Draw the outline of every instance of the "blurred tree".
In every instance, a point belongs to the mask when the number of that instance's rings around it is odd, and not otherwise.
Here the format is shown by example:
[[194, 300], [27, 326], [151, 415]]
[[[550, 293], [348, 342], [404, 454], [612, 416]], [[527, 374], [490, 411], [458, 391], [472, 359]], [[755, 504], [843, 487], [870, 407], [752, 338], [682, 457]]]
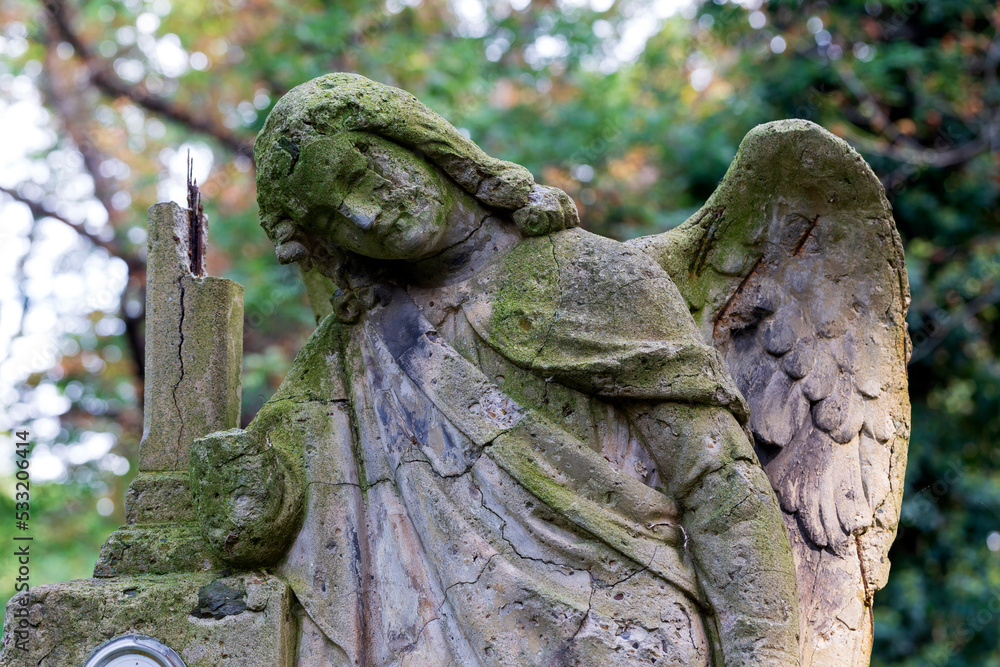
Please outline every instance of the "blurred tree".
[[[0, 431], [26, 425], [33, 430], [35, 478], [56, 480], [34, 487], [36, 533], [42, 555], [32, 583], [87, 575], [100, 542], [122, 518], [120, 503], [141, 430], [145, 208], [159, 199], [182, 200], [186, 151], [191, 150], [211, 221], [209, 270], [246, 286], [244, 422], [266, 401], [314, 324], [295, 270], [279, 266], [256, 222], [251, 142], [272, 104], [291, 86], [331, 70], [353, 71], [409, 90], [461, 128], [490, 153], [529, 166], [539, 181], [561, 186], [575, 198], [589, 230], [621, 238], [662, 231], [682, 222], [714, 189], [746, 132], [757, 123], [791, 116], [813, 119], [851, 142], [871, 163], [887, 188], [906, 245], [914, 300], [911, 310], [913, 430], [903, 523], [888, 588], [877, 596], [876, 665], [979, 665], [1000, 662], [1000, 483], [993, 443], [1000, 438], [998, 175], [998, 7], [975, 0], [798, 1], [566, 0], [389, 0], [383, 3], [270, 0], [50, 0], [49, 4], [11, 0], [0, 7], [0, 118], [9, 157], [0, 166], [0, 261], [4, 290], [0, 290]], [[6, 561], [0, 571], [0, 600], [14, 592]]]

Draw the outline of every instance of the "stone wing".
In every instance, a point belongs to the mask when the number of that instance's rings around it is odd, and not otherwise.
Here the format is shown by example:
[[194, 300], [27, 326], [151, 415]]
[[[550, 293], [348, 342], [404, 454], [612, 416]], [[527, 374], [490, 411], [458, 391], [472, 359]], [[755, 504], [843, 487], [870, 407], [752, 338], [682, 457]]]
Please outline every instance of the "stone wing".
[[[865, 651], [864, 628], [870, 629], [871, 596], [888, 575], [887, 553], [897, 527], [909, 430], [909, 411], [905, 367], [910, 351], [905, 322], [909, 293], [901, 244], [881, 185], [864, 160], [841, 140], [808, 121], [781, 121], [754, 128], [743, 141], [737, 156], [716, 192], [694, 216], [676, 230], [630, 242], [653, 256], [676, 282], [704, 335], [721, 354], [751, 409], [750, 425], [757, 453], [780, 500], [799, 568], [800, 611], [804, 618], [804, 664], [855, 664], [810, 655], [832, 645]], [[857, 582], [857, 591], [840, 577], [842, 571]]]

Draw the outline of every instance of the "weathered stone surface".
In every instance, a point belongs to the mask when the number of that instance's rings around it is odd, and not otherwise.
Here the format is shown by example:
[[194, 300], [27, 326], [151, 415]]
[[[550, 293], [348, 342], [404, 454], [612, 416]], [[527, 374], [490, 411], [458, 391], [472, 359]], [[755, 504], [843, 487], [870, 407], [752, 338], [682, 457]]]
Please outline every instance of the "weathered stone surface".
[[[0, 664], [11, 667], [80, 667], [94, 649], [109, 639], [126, 634], [140, 634], [153, 637], [176, 651], [189, 667], [293, 667], [297, 630], [292, 595], [285, 583], [267, 574], [252, 573], [223, 577], [206, 573], [82, 580], [33, 587], [29, 593], [20, 593], [8, 603], [0, 652]], [[30, 626], [29, 651], [15, 649], [12, 632], [16, 626], [15, 609], [22, 608], [21, 599], [29, 594], [28, 619]]]
[[198, 591], [198, 601], [195, 608], [191, 611], [191, 615], [197, 618], [213, 618], [217, 620], [230, 616], [241, 614], [247, 610], [246, 595], [245, 591], [232, 587], [218, 580], [201, 587]]
[[283, 555], [299, 527], [305, 491], [301, 461], [286, 460], [281, 449], [272, 447], [260, 432], [234, 429], [213, 434], [198, 441], [192, 452], [190, 479], [194, 503], [201, 522], [203, 536], [211, 547], [231, 564], [243, 567], [270, 565]]
[[886, 583], [889, 567], [888, 552], [898, 525], [910, 421], [906, 374], [909, 346], [905, 322], [909, 293], [901, 246], [881, 185], [864, 160], [844, 142], [807, 121], [782, 121], [757, 127], [747, 135], [724, 181], [699, 213], [675, 231], [630, 242], [653, 256], [671, 275], [690, 306], [703, 334], [723, 355], [749, 406], [758, 453], [781, 502], [797, 564], [802, 625], [802, 664], [807, 667], [844, 667], [868, 664], [872, 644], [873, 594]]
[[[379, 84], [355, 74], [333, 73], [297, 86], [295, 96], [285, 98], [270, 114], [255, 146], [259, 172], [268, 180], [281, 180], [294, 170], [304, 148], [316, 140], [316, 127], [324, 137], [359, 132], [382, 136], [410, 150], [419, 150], [437, 164], [468, 193], [478, 196], [490, 205], [512, 210], [525, 206], [533, 183], [532, 175], [524, 167], [487, 156], [477, 145], [465, 138], [450, 124], [440, 122], [440, 117], [407, 92]], [[280, 141], [274, 143], [276, 129], [282, 133]]]
[[187, 471], [189, 445], [197, 437], [236, 426], [239, 418], [243, 311], [241, 286], [224, 278], [193, 276], [187, 249], [188, 219], [186, 211], [175, 204], [156, 204], [149, 211], [149, 241], [146, 325], [147, 363], [145, 382], [144, 432], [140, 447], [140, 471]]
[[303, 282], [305, 286], [310, 305], [313, 310], [315, 319], [317, 325], [328, 315], [333, 311], [330, 302], [330, 297], [334, 289], [333, 283], [326, 277], [316, 270], [307, 270], [303, 267], [300, 267]]
[[[909, 422], [905, 393], [905, 272], [887, 204], [866, 165], [842, 143], [803, 121], [777, 123], [751, 131], [723, 184], [699, 215], [672, 233], [622, 244], [578, 231], [576, 209], [564, 192], [537, 185], [522, 167], [490, 158], [411, 96], [353, 75], [333, 75], [302, 85], [278, 103], [256, 143], [261, 220], [281, 262], [300, 261], [319, 326], [277, 392], [246, 430], [230, 429], [239, 376], [234, 376], [235, 291], [189, 274], [183, 241], [158, 249], [163, 307], [154, 317], [154, 340], [178, 353], [157, 356], [158, 399], [144, 442], [143, 470], [129, 491], [128, 521], [103, 549], [97, 574], [151, 573], [133, 580], [135, 590], [169, 580], [153, 573], [203, 569], [180, 579], [187, 623], [206, 624], [201, 645], [236, 642], [223, 629], [280, 606], [272, 664], [670, 665], [855, 667], [869, 660], [872, 594], [887, 577], [886, 552], [895, 531]], [[222, 562], [238, 567], [270, 566], [295, 594], [296, 604], [262, 605], [243, 575], [219, 581], [207, 572]], [[127, 615], [113, 617], [114, 633], [145, 630], [131, 618], [155, 612], [162, 593], [151, 593]], [[181, 624], [171, 630], [192, 659], [229, 659], [195, 649]], [[79, 582], [74, 596], [93, 601], [98, 582]], [[210, 407], [194, 405], [207, 392], [228, 398]], [[66, 613], [54, 588], [53, 619]], [[187, 486], [177, 471], [191, 464]]]
[[135, 476], [127, 489], [125, 499], [126, 523], [130, 524], [191, 522], [196, 519], [194, 506], [191, 500], [188, 473], [184, 472], [140, 472]]
[[191, 441], [216, 430], [235, 426], [239, 418], [243, 315], [242, 286], [226, 279], [202, 276], [204, 254], [188, 252], [191, 243], [203, 247], [206, 221], [173, 204], [159, 204], [150, 208], [148, 265], [144, 434], [140, 444], [139, 471], [126, 492], [126, 525], [114, 532], [103, 546], [94, 570], [94, 577], [205, 571], [220, 562], [202, 538], [190, 494], [188, 466]]
[[110, 577], [128, 575], [207, 571], [222, 564], [211, 551], [203, 538], [198, 524], [194, 522], [125, 525], [115, 531], [102, 546], [94, 571], [94, 577]]
[[298, 664], [627, 665], [795, 665], [799, 660], [795, 570], [778, 503], [741, 427], [749, 411], [715, 350], [702, 341], [681, 295], [660, 266], [641, 251], [576, 230], [576, 209], [564, 192], [536, 185], [521, 168], [489, 158], [411, 96], [353, 75], [331, 75], [300, 86], [277, 104], [255, 144], [262, 225], [275, 243], [278, 260], [315, 268], [332, 281], [333, 308], [297, 359], [281, 388], [246, 430], [216, 434], [195, 443], [191, 476], [201, 524], [222, 557], [229, 537], [257, 534], [284, 505], [299, 462], [306, 492], [301, 530], [274, 538], [275, 553], [260, 557], [291, 585], [303, 607]]
[[[193, 250], [204, 249], [205, 219], [169, 203], [150, 209], [147, 304], [146, 409], [139, 472], [126, 493], [126, 524], [112, 534], [102, 548], [94, 573], [96, 579], [36, 587], [10, 601], [0, 662], [5, 665], [81, 665], [92, 650], [110, 638], [133, 633], [152, 636], [179, 652], [188, 665], [293, 665], [298, 623], [287, 584], [265, 574], [246, 574], [225, 578], [207, 573], [223, 565], [203, 537], [190, 491], [189, 450], [193, 439], [238, 423], [242, 350], [242, 287], [228, 280], [204, 277], [204, 253]], [[13, 640], [16, 624], [27, 623], [29, 652], [20, 651]]]

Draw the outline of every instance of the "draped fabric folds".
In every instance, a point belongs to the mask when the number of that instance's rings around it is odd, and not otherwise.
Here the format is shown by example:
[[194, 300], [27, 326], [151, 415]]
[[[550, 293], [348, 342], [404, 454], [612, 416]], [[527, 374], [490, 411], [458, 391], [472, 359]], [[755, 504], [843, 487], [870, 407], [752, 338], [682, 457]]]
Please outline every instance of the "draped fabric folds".
[[[606, 240], [575, 230], [523, 242], [466, 284], [438, 290], [393, 288], [389, 298], [350, 326], [328, 317], [299, 355], [288, 378], [255, 422], [302, 441], [309, 486], [304, 528], [276, 571], [289, 581], [303, 609], [299, 665], [579, 665], [602, 664], [710, 665], [713, 635], [675, 506], [619, 400], [667, 400], [740, 407], [742, 401], [712, 350], [700, 344], [683, 303], [669, 279], [640, 256], [619, 253], [610, 266], [597, 264]], [[622, 286], [621, 271], [633, 271], [635, 278], [614, 300], [602, 291], [611, 283]]]

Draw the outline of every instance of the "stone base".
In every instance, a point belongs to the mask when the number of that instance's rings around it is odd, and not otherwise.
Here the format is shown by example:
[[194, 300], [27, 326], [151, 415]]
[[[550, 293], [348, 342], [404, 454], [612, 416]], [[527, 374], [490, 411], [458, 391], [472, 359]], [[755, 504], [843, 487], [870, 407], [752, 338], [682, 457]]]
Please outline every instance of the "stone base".
[[[289, 667], [293, 666], [298, 622], [291, 609], [293, 595], [285, 583], [264, 573], [240, 574], [221, 578], [211, 573], [78, 580], [34, 587], [29, 592], [16, 595], [7, 605], [0, 656], [0, 665], [15, 667], [81, 667], [93, 650], [109, 639], [128, 634], [152, 636], [178, 653], [188, 667]], [[30, 594], [27, 610], [27, 651], [17, 647], [15, 631], [21, 626], [18, 611], [25, 609], [22, 599]]]
[[201, 535], [198, 525], [194, 522], [171, 524], [142, 524], [122, 526], [111, 535], [102, 547], [94, 571], [94, 576], [99, 578], [139, 575], [163, 575], [175, 572], [204, 572], [221, 569], [225, 566], [210, 550]]
[[103, 578], [151, 574], [162, 575], [178, 572], [204, 572], [221, 569], [226, 565], [211, 552], [202, 536], [190, 495], [187, 472], [140, 472], [132, 481], [126, 493], [126, 523], [113, 533], [103, 545], [92, 576]]
[[154, 523], [178, 523], [193, 522], [197, 520], [189, 489], [189, 473], [185, 470], [178, 472], [152, 472], [140, 471], [131, 481], [125, 495], [126, 525]]

